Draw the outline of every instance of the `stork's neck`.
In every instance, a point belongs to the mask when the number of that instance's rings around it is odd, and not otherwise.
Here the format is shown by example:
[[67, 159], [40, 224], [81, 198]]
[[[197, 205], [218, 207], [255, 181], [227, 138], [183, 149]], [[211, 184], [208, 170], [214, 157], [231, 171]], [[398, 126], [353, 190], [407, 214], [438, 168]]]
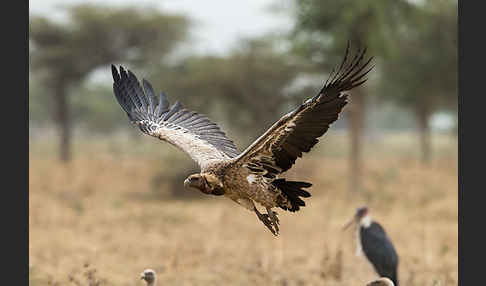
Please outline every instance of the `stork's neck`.
[[363, 228], [368, 228], [371, 224], [372, 220], [370, 215], [368, 214], [367, 214], [361, 218], [360, 222], [360, 226], [365, 227]]

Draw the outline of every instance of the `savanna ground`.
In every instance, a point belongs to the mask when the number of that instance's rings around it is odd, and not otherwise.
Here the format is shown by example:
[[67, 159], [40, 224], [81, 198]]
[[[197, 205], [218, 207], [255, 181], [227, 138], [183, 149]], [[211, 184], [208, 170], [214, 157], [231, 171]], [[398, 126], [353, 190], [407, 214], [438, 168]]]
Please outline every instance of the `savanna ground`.
[[458, 217], [457, 138], [444, 135], [433, 136], [433, 160], [429, 168], [420, 165], [416, 135], [409, 133], [390, 135], [367, 140], [364, 150], [363, 189], [350, 194], [348, 190], [347, 136], [331, 129], [311, 153], [299, 160], [287, 177], [312, 182], [312, 197], [306, 200], [307, 206], [295, 214], [279, 210], [281, 234], [277, 239], [259, 222], [254, 214], [223, 197], [206, 197], [202, 194], [182, 199], [168, 195], [170, 191], [189, 192], [183, 188], [183, 179], [190, 171], [183, 172], [180, 184], [173, 185], [158, 177], [173, 171], [180, 161], [190, 162], [190, 158], [180, 154], [177, 149], [146, 136], [138, 138], [114, 136], [107, 139], [76, 139], [74, 160], [66, 167], [56, 161], [54, 141], [37, 139], [30, 142], [29, 184], [29, 243], [30, 285], [145, 285], [138, 275], [146, 268], [153, 268], [158, 274], [158, 285], [363, 285], [377, 276], [362, 256], [355, 256], [355, 231], [342, 232], [341, 228], [362, 204], [369, 205], [372, 217], [382, 224], [394, 243], [400, 257], [399, 276], [402, 285], [458, 285]]

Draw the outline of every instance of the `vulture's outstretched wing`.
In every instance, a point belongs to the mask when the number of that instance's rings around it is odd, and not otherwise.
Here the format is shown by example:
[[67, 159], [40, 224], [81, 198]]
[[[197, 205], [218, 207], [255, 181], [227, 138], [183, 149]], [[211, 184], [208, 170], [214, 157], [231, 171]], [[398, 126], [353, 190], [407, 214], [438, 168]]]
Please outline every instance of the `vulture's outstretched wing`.
[[214, 162], [220, 160], [230, 159], [237, 156], [238, 152], [233, 142], [227, 138], [217, 125], [204, 116], [195, 112], [184, 109], [178, 100], [170, 109], [168, 99], [164, 93], [160, 93], [158, 101], [150, 83], [143, 78], [143, 91], [137, 78], [131, 71], [126, 71], [120, 65], [120, 72], [112, 64], [112, 73], [114, 81], [113, 86], [114, 93], [116, 98], [123, 109], [127, 114], [131, 122], [137, 125], [142, 132], [168, 142], [189, 154], [192, 159], [197, 162], [202, 169]]
[[364, 56], [366, 49], [357, 52], [354, 58], [348, 62], [349, 44], [343, 60], [337, 71], [333, 71], [318, 95], [309, 99], [293, 111], [285, 115], [270, 128], [235, 159], [235, 164], [243, 165], [255, 173], [271, 179], [291, 168], [297, 158], [302, 156], [302, 152], [309, 152], [318, 141], [318, 137], [322, 136], [328, 129], [330, 124], [337, 120], [338, 116], [342, 109], [347, 103], [347, 95], [342, 93], [362, 84], [367, 80], [363, 78], [373, 67], [366, 69], [372, 58], [364, 62]]

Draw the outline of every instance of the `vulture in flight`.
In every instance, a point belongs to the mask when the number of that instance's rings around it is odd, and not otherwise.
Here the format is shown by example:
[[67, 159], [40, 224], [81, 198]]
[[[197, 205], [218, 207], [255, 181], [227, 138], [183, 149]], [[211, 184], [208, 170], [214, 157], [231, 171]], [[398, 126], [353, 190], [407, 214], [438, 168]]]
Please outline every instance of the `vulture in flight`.
[[[334, 69], [318, 94], [309, 99], [292, 111], [282, 117], [240, 154], [234, 144], [217, 125], [205, 116], [187, 109], [178, 101], [170, 107], [166, 94], [162, 93], [157, 97], [150, 83], [144, 79], [140, 83], [134, 74], [120, 66], [119, 70], [112, 64], [113, 86], [114, 95], [131, 122], [136, 125], [144, 133], [170, 143], [188, 154], [200, 166], [200, 173], [190, 175], [184, 182], [184, 186], [195, 188], [206, 194], [227, 197], [256, 214], [260, 221], [277, 237], [279, 230], [279, 221], [273, 207], [292, 212], [297, 211], [306, 204], [302, 199], [312, 195], [303, 188], [309, 188], [312, 184], [307, 182], [286, 180], [282, 176], [304, 152], [309, 152], [333, 122], [337, 120], [339, 114], [348, 101], [346, 92], [366, 82], [365, 76], [373, 67], [368, 67], [372, 59], [364, 60], [366, 49], [358, 50], [355, 56], [350, 57], [348, 44], [342, 63]], [[264, 207], [267, 213], [262, 213], [256, 208], [255, 202]]]

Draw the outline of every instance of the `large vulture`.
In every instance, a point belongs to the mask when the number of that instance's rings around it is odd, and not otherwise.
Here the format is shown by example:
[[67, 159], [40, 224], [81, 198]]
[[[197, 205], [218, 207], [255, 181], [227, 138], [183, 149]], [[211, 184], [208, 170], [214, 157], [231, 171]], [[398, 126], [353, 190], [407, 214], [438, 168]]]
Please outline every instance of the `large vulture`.
[[[200, 165], [200, 173], [190, 175], [184, 182], [184, 186], [195, 188], [206, 194], [223, 195], [250, 210], [255, 212], [257, 216], [275, 236], [279, 231], [277, 213], [271, 209], [278, 207], [291, 212], [297, 211], [306, 204], [302, 199], [312, 196], [304, 188], [310, 187], [312, 183], [297, 181], [289, 181], [281, 177], [304, 152], [309, 152], [333, 122], [337, 120], [339, 114], [347, 102], [348, 95], [344, 93], [366, 82], [365, 75], [374, 67], [368, 67], [372, 59], [364, 60], [365, 50], [358, 51], [353, 58], [348, 58], [349, 50], [348, 45], [343, 61], [331, 75], [317, 95], [309, 99], [279, 120], [245, 150], [239, 153], [233, 142], [227, 138], [217, 125], [204, 116], [184, 108], [178, 101], [170, 107], [166, 95], [162, 93], [157, 97], [150, 83], [143, 78], [142, 87], [134, 74], [120, 66], [119, 70], [112, 64], [113, 88], [116, 98], [132, 123], [138, 126], [141, 131], [171, 144], [185, 152]], [[255, 202], [266, 208], [267, 214], [260, 213], [255, 206]]]

